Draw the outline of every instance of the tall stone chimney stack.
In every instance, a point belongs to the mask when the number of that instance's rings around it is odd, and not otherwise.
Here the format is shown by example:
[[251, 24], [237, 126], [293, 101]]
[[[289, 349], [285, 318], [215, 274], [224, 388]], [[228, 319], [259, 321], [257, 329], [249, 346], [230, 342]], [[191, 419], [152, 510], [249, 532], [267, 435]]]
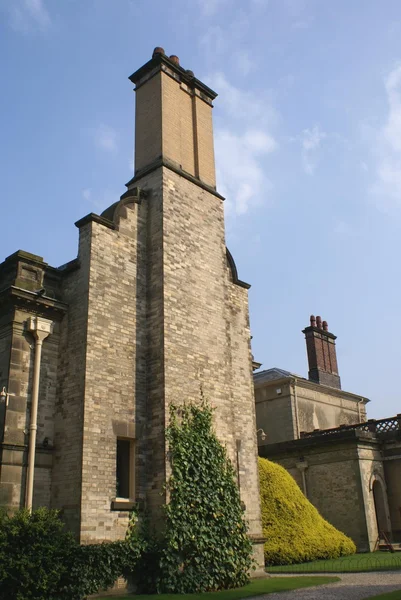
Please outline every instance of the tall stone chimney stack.
[[179, 63], [179, 58], [174, 55], [167, 57], [163, 48], [158, 47], [154, 50], [152, 59], [133, 74], [130, 79], [136, 86], [135, 178], [159, 163], [182, 171], [215, 189], [216, 184], [212, 119], [212, 102], [217, 94], [196, 78], [192, 71], [183, 69]]
[[309, 366], [309, 380], [336, 388], [341, 390], [341, 383], [338, 371], [335, 342], [336, 336], [328, 331], [328, 326], [327, 321], [322, 321], [320, 316], [311, 315], [310, 320], [310, 326], [306, 327], [303, 331], [305, 335]]

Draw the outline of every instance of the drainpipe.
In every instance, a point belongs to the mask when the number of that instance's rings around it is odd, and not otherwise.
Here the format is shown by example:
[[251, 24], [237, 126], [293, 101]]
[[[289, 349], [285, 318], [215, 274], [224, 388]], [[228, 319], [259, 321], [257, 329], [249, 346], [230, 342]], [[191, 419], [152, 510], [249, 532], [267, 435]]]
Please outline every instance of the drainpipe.
[[308, 498], [308, 493], [306, 477], [306, 471], [309, 465], [308, 464], [306, 460], [302, 457], [296, 465], [297, 469], [301, 472], [302, 484], [303, 492], [306, 498]]
[[27, 322], [27, 330], [33, 334], [36, 342], [35, 346], [34, 363], [32, 386], [32, 396], [29, 432], [28, 461], [25, 506], [31, 513], [32, 509], [33, 489], [37, 431], [37, 420], [38, 406], [41, 359], [43, 342], [53, 331], [53, 322], [49, 320], [38, 317], [30, 317]]
[[300, 439], [299, 415], [298, 406], [298, 402], [296, 386], [296, 378], [291, 381], [292, 388], [293, 386], [294, 398], [295, 419], [296, 425], [296, 439]]

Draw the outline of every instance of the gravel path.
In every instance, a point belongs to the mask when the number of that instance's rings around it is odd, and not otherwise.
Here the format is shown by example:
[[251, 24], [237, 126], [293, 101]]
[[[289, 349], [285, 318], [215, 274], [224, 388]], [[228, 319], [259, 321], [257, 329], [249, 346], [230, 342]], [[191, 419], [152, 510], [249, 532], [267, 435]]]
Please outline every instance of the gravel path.
[[[362, 600], [380, 594], [400, 589], [401, 591], [401, 573], [392, 571], [388, 572], [380, 572], [358, 573], [342, 573], [338, 574], [334, 573], [320, 573], [317, 575], [337, 576], [341, 578], [340, 582], [325, 585], [312, 588], [307, 588], [286, 592], [274, 593], [263, 596], [263, 600]], [[261, 595], [257, 598], [261, 600]]]

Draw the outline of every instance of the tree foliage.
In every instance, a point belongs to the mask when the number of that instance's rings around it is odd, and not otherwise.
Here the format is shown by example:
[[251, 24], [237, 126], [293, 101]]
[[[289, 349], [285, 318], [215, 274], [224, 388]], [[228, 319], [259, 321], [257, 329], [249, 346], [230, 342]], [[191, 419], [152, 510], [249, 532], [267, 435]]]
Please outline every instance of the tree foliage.
[[160, 573], [159, 592], [182, 593], [204, 592], [241, 586], [247, 583], [252, 565], [252, 545], [247, 535], [247, 529], [233, 467], [223, 447], [213, 431], [212, 423], [213, 409], [203, 401], [201, 406], [189, 405], [179, 408], [172, 406], [170, 413], [170, 424], [166, 432], [171, 456], [171, 474], [167, 486], [169, 501], [166, 506], [166, 526], [160, 556]]
[[306, 498], [290, 474], [281, 466], [263, 458], [259, 458], [259, 466], [263, 533], [267, 540], [264, 547], [265, 555], [265, 561], [267, 565], [291, 564], [321, 559], [329, 559], [352, 554], [357, 551], [353, 541], [325, 520], [316, 509]]

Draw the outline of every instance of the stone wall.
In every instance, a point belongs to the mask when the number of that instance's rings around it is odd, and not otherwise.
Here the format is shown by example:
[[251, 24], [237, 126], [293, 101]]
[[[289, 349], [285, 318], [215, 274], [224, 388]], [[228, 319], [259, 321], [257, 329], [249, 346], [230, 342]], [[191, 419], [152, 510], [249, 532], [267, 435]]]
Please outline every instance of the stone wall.
[[116, 460], [117, 438], [136, 440], [136, 461], [138, 466], [136, 480], [136, 499], [143, 498], [146, 472], [145, 462], [146, 382], [146, 205], [133, 203], [119, 208], [120, 214], [116, 215], [116, 230], [93, 221], [82, 227], [91, 229], [86, 354], [82, 471], [81, 538], [83, 542], [124, 537], [128, 523], [129, 513], [125, 511], [111, 511], [112, 503], [116, 498]]
[[300, 383], [296, 388], [298, 406], [299, 422], [299, 431], [311, 432], [315, 429], [326, 429], [333, 428], [343, 425], [357, 424], [366, 420], [366, 410], [364, 402], [358, 402], [358, 398], [343, 394], [339, 391], [322, 386], [316, 387], [303, 386]]
[[[263, 386], [263, 385], [255, 387], [256, 419], [258, 429], [262, 428], [266, 435], [266, 439], [262, 440], [259, 435], [258, 444], [261, 446], [272, 443], [276, 443], [297, 438], [296, 417], [294, 410], [295, 406], [293, 401], [292, 386], [288, 383], [273, 382], [274, 385]], [[280, 389], [280, 393], [276, 392]]]
[[401, 542], [401, 439], [394, 439], [383, 442], [383, 460], [385, 480], [387, 491], [389, 509], [392, 528], [392, 532], [394, 541]]
[[64, 275], [62, 285], [63, 300], [68, 304], [68, 311], [61, 322], [58, 361], [57, 399], [55, 409], [54, 436], [54, 450], [52, 478], [52, 493], [51, 506], [60, 510], [68, 528], [79, 538], [80, 534], [81, 484], [83, 424], [85, 374], [88, 302], [90, 247], [91, 231], [88, 227], [80, 232], [78, 259]]
[[[373, 552], [378, 538], [378, 520], [379, 522], [380, 530], [385, 532], [387, 536], [391, 538], [392, 525], [391, 525], [384, 471], [381, 450], [378, 440], [372, 440], [368, 443], [359, 442], [358, 450], [359, 464], [360, 468], [362, 488], [364, 500], [364, 509], [367, 527], [369, 542], [369, 549]], [[374, 489], [375, 481], [378, 488], [375, 499]]]
[[318, 429], [325, 429], [362, 422], [366, 420], [366, 413], [365, 400], [346, 392], [293, 377], [282, 380], [274, 380], [260, 383], [255, 385], [255, 394], [257, 427], [263, 429], [266, 434], [266, 440], [258, 440], [259, 446], [300, 438], [300, 432], [308, 432]]

